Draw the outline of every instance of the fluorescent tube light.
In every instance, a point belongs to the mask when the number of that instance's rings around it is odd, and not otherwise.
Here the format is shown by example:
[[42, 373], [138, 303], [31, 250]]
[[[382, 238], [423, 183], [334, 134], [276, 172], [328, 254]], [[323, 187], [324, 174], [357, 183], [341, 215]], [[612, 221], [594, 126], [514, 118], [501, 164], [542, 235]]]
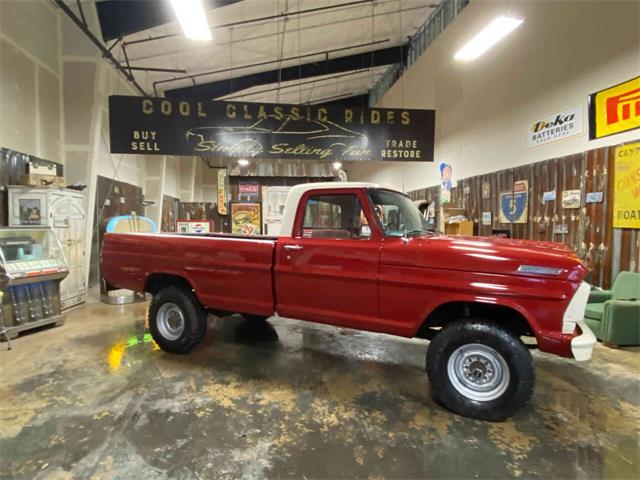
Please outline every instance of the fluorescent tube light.
[[500, 16], [495, 19], [465, 45], [455, 54], [454, 59], [467, 61], [475, 59], [490, 48], [520, 25], [525, 20], [522, 19], [504, 16]]
[[249, 165], [249, 161], [246, 159], [239, 159], [237, 163], [241, 166], [247, 166]]
[[194, 40], [206, 41], [212, 39], [212, 37], [207, 18], [204, 11], [202, 0], [170, 0], [174, 11], [184, 33], [185, 37]]

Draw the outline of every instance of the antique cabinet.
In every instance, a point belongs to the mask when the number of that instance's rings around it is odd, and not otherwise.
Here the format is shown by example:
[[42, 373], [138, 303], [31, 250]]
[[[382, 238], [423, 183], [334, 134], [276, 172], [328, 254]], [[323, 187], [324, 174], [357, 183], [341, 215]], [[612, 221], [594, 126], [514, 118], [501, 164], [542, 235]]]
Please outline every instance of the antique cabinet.
[[69, 271], [69, 275], [60, 283], [60, 297], [62, 310], [84, 302], [86, 298], [85, 261], [86, 211], [86, 194], [73, 190], [54, 187], [42, 187], [8, 186], [9, 226], [13, 227], [28, 226], [40, 226], [50, 228], [62, 247]]

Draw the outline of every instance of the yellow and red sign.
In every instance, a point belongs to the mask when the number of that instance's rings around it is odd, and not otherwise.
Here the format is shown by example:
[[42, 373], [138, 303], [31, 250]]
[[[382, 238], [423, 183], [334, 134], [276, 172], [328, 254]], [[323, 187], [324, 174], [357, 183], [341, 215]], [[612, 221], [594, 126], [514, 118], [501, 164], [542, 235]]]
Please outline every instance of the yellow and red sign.
[[640, 143], [634, 143], [619, 146], [615, 150], [614, 183], [613, 214], [613, 224], [614, 228], [640, 228]]
[[628, 81], [595, 93], [590, 96], [590, 138], [595, 139], [635, 129], [640, 128], [640, 76]]
[[218, 170], [218, 193], [217, 197], [218, 213], [220, 215], [227, 215], [227, 169], [223, 168]]
[[235, 234], [250, 235], [260, 235], [261, 231], [261, 207], [260, 203], [246, 202], [231, 202], [231, 232]]

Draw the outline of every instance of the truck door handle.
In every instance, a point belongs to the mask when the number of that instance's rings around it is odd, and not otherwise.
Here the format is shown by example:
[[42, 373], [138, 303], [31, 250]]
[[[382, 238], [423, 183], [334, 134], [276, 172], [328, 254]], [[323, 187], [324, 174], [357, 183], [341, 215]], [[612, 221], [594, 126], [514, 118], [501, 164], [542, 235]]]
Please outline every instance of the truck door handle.
[[300, 245], [286, 245], [282, 248], [287, 251], [295, 251], [302, 250], [304, 246]]

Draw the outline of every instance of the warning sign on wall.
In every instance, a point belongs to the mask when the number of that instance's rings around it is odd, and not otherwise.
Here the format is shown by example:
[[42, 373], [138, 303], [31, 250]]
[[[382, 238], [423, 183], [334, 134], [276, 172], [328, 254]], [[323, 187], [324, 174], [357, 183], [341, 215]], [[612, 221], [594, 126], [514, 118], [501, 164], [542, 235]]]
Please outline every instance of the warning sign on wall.
[[615, 151], [613, 215], [613, 224], [614, 228], [640, 228], [640, 143], [634, 143], [617, 147]]

